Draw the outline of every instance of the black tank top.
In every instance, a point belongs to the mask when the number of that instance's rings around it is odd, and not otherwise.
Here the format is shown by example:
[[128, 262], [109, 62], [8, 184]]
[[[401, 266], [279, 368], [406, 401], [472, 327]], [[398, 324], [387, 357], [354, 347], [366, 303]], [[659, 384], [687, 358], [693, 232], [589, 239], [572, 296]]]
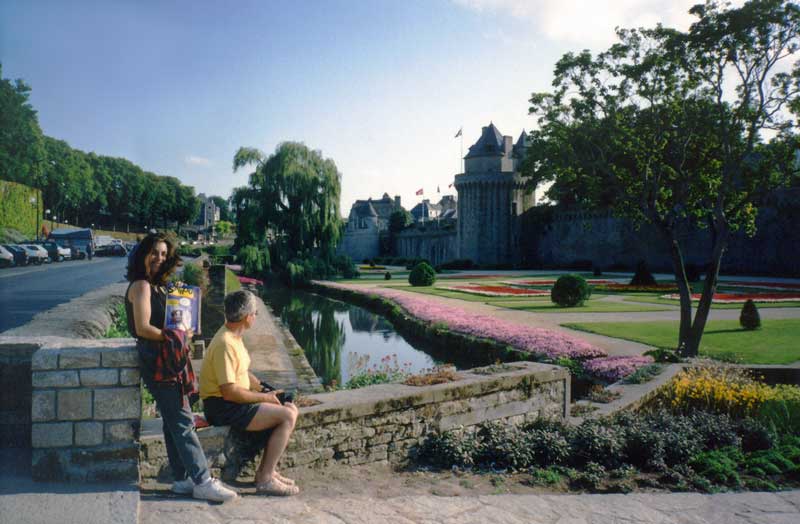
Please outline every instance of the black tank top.
[[[150, 301], [151, 311], [149, 324], [161, 330], [164, 325], [167, 290], [163, 287], [150, 284]], [[130, 334], [133, 338], [141, 339], [136, 334], [133, 305], [128, 299], [128, 294], [133, 282], [131, 282], [128, 287], [125, 294], [125, 305], [127, 316], [127, 327]]]

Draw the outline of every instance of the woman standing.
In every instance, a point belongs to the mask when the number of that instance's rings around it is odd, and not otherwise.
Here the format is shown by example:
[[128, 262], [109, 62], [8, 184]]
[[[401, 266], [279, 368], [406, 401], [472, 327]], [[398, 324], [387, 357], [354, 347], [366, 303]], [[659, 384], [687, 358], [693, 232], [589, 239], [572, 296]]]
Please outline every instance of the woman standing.
[[237, 498], [237, 493], [210, 476], [205, 455], [196, 434], [187, 394], [194, 384], [187, 384], [187, 380], [193, 383], [189, 362], [179, 375], [164, 374], [164, 356], [170, 357], [176, 352], [186, 352], [192, 333], [164, 329], [167, 292], [165, 287], [169, 277], [181, 263], [174, 246], [162, 233], [151, 233], [141, 241], [131, 259], [127, 271], [128, 287], [125, 300], [129, 332], [136, 339], [140, 362], [142, 379], [155, 400], [162, 417], [164, 437], [168, 458], [174, 477], [173, 492], [181, 494], [191, 494], [195, 498], [221, 502]]

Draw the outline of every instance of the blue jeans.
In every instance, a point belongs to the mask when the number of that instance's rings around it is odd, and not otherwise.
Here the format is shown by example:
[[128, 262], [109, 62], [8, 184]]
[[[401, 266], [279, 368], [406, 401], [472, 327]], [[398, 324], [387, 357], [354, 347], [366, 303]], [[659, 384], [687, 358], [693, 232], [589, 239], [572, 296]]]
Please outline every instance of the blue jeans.
[[210, 476], [206, 458], [194, 428], [193, 417], [188, 404], [178, 384], [158, 383], [145, 383], [148, 389], [154, 398], [163, 422], [163, 431], [169, 463], [176, 481], [183, 481], [189, 476], [196, 485], [206, 481]]

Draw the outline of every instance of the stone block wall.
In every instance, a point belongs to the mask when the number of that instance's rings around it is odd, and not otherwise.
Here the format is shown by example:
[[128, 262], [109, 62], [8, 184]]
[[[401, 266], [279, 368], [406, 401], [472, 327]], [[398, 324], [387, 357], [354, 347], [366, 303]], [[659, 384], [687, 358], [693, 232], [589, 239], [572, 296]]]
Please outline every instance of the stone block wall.
[[29, 448], [31, 444], [30, 432], [31, 416], [31, 357], [38, 348], [36, 344], [15, 343], [0, 345], [0, 397], [2, 401], [0, 405], [0, 448]]
[[[503, 420], [509, 423], [519, 423], [541, 417], [565, 418], [569, 405], [569, 372], [563, 368], [539, 363], [519, 362], [500, 366], [460, 372], [461, 378], [453, 382], [428, 386], [409, 386], [401, 384], [387, 384], [309, 396], [322, 403], [301, 409], [296, 428], [281, 464], [282, 469], [305, 468], [319, 468], [337, 464], [362, 464], [376, 462], [405, 463], [412, 448], [422, 441], [428, 433], [468, 428], [491, 420]], [[225, 428], [209, 428], [197, 431], [212, 467], [223, 472], [223, 478], [229, 480], [238, 476], [242, 481], [253, 475], [250, 467], [242, 468]], [[156, 428], [152, 435], [142, 438], [142, 476], [153, 477], [167, 473], [163, 436]]]
[[31, 417], [32, 475], [35, 480], [101, 481], [106, 480], [138, 480], [139, 431], [141, 416], [141, 395], [137, 353], [131, 339], [110, 341], [62, 341], [45, 343], [33, 355], [31, 363], [32, 397]]

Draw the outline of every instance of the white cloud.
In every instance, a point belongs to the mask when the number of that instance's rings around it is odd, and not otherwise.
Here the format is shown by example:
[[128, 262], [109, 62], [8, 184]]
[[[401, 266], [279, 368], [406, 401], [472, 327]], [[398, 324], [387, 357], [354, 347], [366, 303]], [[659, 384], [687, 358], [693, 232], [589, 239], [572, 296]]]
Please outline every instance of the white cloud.
[[206, 167], [211, 165], [211, 161], [210, 159], [198, 156], [188, 155], [190, 156], [185, 157], [184, 162], [186, 165], [193, 166], [197, 166]]
[[616, 37], [614, 31], [615, 27], [628, 28], [644, 26], [652, 26], [659, 22], [666, 26], [686, 30], [695, 18], [687, 11], [701, 0], [674, 0], [667, 2], [660, 0], [451, 0], [455, 3], [478, 12], [492, 13], [532, 22], [536, 32], [555, 42], [573, 44], [591, 48], [603, 48], [614, 42]]

